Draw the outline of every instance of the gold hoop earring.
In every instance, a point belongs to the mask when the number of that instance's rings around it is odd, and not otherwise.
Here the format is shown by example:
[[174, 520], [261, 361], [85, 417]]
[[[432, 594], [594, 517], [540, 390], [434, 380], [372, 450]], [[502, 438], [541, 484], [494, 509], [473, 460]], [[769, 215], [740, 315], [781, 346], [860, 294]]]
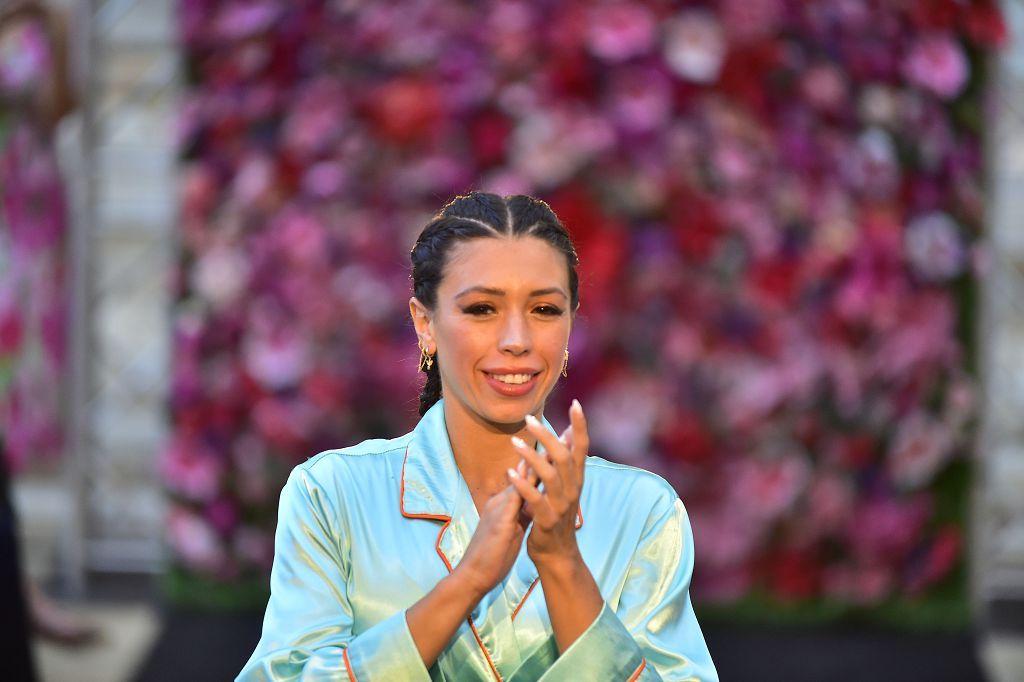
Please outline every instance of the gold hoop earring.
[[561, 370], [561, 374], [563, 377], [567, 377], [567, 369], [569, 357], [569, 352], [566, 348], [564, 355], [563, 365]]
[[418, 342], [418, 346], [420, 350], [419, 371], [429, 371], [432, 367], [434, 361], [432, 355], [427, 352], [426, 345], [421, 342]]

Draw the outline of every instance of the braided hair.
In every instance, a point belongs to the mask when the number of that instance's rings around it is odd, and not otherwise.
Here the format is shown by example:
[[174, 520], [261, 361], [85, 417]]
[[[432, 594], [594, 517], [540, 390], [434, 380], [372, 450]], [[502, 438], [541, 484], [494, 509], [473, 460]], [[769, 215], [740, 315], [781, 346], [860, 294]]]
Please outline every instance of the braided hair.
[[[487, 237], [498, 238], [529, 236], [540, 238], [565, 255], [568, 268], [571, 311], [575, 311], [579, 302], [578, 291], [577, 254], [567, 231], [548, 204], [541, 200], [523, 195], [503, 197], [492, 193], [472, 192], [457, 197], [445, 206], [427, 225], [419, 236], [411, 252], [412, 271], [411, 276], [414, 296], [428, 309], [433, 310], [437, 302], [437, 291], [443, 276], [448, 254], [453, 245], [468, 240]], [[435, 357], [431, 369], [424, 369], [426, 380], [420, 396], [419, 412], [421, 416], [441, 398], [441, 381], [438, 363]]]

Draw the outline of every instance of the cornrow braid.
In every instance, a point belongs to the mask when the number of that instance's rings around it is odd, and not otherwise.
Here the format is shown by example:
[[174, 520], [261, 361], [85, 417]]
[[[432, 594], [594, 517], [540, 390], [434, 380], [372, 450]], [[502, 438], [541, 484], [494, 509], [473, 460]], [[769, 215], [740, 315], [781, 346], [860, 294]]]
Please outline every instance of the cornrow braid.
[[[427, 308], [433, 310], [437, 302], [437, 291], [443, 276], [449, 252], [455, 244], [474, 239], [531, 236], [543, 239], [564, 254], [568, 267], [571, 310], [575, 310], [579, 303], [578, 291], [577, 254], [568, 232], [546, 202], [526, 195], [503, 197], [492, 193], [473, 192], [457, 197], [442, 208], [423, 229], [411, 251], [411, 277], [414, 296]], [[438, 363], [436, 357], [431, 368], [423, 370], [427, 376], [419, 401], [419, 412], [421, 416], [441, 398], [442, 390]]]

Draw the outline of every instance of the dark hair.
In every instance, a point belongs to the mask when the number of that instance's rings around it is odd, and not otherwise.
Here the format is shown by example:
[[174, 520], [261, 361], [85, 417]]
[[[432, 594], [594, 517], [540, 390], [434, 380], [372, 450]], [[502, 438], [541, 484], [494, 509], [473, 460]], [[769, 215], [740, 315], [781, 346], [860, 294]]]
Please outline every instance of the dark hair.
[[[427, 308], [433, 310], [437, 300], [437, 290], [443, 276], [449, 250], [457, 243], [473, 239], [530, 236], [541, 238], [565, 255], [568, 268], [571, 311], [577, 310], [579, 300], [578, 293], [577, 254], [567, 231], [548, 204], [541, 200], [523, 195], [503, 197], [492, 193], [472, 192], [452, 199], [428, 224], [420, 234], [411, 252], [412, 271], [411, 276], [414, 296]], [[420, 396], [419, 412], [421, 416], [441, 398], [441, 382], [437, 358], [426, 372], [427, 378]]]

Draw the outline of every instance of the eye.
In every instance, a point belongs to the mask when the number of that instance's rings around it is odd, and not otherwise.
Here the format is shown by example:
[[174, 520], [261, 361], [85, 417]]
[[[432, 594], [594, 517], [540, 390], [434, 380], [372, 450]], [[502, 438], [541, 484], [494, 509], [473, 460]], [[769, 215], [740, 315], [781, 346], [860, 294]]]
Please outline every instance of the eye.
[[536, 312], [544, 316], [556, 317], [562, 315], [563, 310], [553, 305], [547, 304], [538, 306], [535, 310]]
[[482, 316], [490, 314], [494, 312], [494, 308], [492, 305], [485, 303], [477, 303], [462, 309], [464, 313], [473, 316]]

